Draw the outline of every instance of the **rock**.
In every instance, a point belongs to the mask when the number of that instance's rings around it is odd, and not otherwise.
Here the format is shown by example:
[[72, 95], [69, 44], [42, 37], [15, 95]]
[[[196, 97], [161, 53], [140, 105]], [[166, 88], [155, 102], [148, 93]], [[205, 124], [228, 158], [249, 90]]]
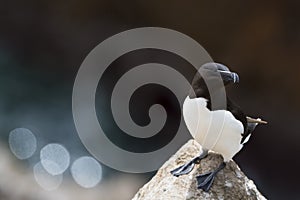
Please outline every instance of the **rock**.
[[139, 190], [132, 200], [182, 200], [186, 199], [190, 200], [199, 199], [248, 199], [246, 200], [266, 199], [257, 189], [252, 180], [249, 180], [234, 161], [230, 161], [223, 170], [220, 171], [214, 180], [213, 185], [209, 192], [205, 192], [200, 189], [197, 189], [196, 178], [197, 175], [213, 170], [222, 162], [222, 158], [220, 155], [210, 152], [208, 156], [199, 163], [190, 174], [176, 177], [170, 174], [171, 170], [183, 164], [201, 153], [201, 147], [195, 140], [190, 140], [158, 170], [157, 174], [146, 184]]

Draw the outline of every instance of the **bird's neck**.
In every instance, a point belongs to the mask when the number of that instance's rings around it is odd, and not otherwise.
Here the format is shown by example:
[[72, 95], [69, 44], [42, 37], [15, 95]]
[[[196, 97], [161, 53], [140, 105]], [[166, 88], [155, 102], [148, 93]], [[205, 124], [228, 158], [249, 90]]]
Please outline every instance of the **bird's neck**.
[[[197, 98], [202, 98], [207, 100], [207, 108], [210, 110], [220, 110], [226, 109], [226, 103], [224, 104], [220, 103], [221, 101], [215, 101], [214, 106], [211, 105], [212, 103], [211, 99], [218, 100], [223, 100], [219, 98], [224, 98], [224, 93], [222, 89], [218, 88], [212, 89], [210, 92], [207, 87], [197, 87], [199, 88], [194, 88], [190, 90], [189, 95], [190, 99]], [[226, 98], [225, 100], [221, 102], [226, 102]], [[220, 105], [218, 105], [218, 102], [219, 102]]]

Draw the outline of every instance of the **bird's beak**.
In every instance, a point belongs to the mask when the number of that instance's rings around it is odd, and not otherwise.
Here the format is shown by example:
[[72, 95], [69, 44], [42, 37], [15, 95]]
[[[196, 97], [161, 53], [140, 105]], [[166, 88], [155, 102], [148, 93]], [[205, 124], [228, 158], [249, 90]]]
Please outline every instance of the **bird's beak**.
[[262, 120], [258, 118], [259, 119], [255, 119], [250, 117], [245, 117], [247, 118], [247, 122], [250, 123], [266, 124], [267, 124], [267, 122]]
[[219, 72], [221, 76], [225, 83], [226, 82], [230, 82], [237, 83], [239, 82], [239, 78], [238, 74], [234, 72], [226, 71], [218, 70], [218, 72]]

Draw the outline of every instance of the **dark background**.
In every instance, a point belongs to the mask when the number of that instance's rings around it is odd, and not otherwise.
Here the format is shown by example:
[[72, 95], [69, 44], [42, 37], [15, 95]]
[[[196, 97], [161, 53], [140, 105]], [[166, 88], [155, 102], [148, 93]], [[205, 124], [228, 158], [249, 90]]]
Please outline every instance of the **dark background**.
[[[295, 0], [281, 1], [219, 1], [215, 0], [209, 1], [196, 0], [190, 1], [78, 1], [1, 1], [0, 16], [0, 132], [5, 145], [10, 130], [19, 127], [26, 127], [32, 130], [40, 140], [39, 148], [49, 142], [61, 142], [72, 152], [79, 155], [85, 152], [76, 133], [72, 118], [71, 103], [72, 88], [77, 71], [86, 55], [102, 41], [112, 35], [131, 28], [150, 26], [170, 28], [181, 32], [193, 38], [207, 50], [215, 61], [222, 62], [240, 75], [240, 85], [230, 87], [229, 95], [251, 116], [261, 117], [270, 123], [266, 126], [258, 127], [248, 144], [235, 158], [242, 169], [256, 184], [259, 190], [269, 199], [299, 199], [299, 144], [300, 135], [298, 128], [300, 94], [299, 89], [300, 68], [299, 64], [300, 40], [300, 2]], [[107, 178], [119, 173], [108, 168], [104, 170]], [[147, 174], [139, 177], [146, 182], [151, 174]]]

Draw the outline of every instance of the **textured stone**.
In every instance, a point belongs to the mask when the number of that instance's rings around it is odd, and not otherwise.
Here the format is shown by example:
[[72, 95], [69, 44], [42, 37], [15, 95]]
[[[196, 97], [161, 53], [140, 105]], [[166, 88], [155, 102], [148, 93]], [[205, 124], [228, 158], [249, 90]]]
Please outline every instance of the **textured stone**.
[[258, 200], [266, 199], [257, 189], [253, 181], [248, 179], [243, 172], [242, 172], [234, 161], [230, 161], [223, 170], [218, 173], [215, 179], [212, 187], [209, 192], [205, 192], [199, 189], [197, 189], [196, 176], [203, 173], [208, 172], [216, 168], [222, 161], [222, 157], [219, 155], [211, 152], [206, 158], [202, 160], [200, 164], [196, 166], [190, 174], [176, 177], [170, 174], [171, 170], [185, 163], [202, 152], [201, 147], [195, 140], [190, 140], [158, 170], [157, 174], [146, 184], [139, 190], [132, 200], [181, 200], [185, 199], [189, 200], [200, 199], [242, 199], [253, 200], [260, 199]]

